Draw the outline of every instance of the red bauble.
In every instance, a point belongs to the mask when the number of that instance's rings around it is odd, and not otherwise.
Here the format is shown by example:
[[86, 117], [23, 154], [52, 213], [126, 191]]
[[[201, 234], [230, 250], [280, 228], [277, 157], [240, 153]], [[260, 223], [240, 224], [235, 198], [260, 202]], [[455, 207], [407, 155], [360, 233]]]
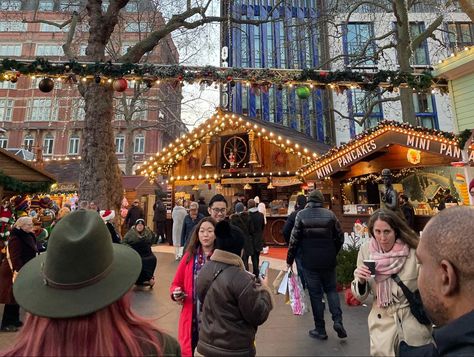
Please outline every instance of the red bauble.
[[233, 80], [233, 77], [229, 75], [229, 77], [228, 75], [226, 79], [228, 80], [226, 81], [230, 81], [229, 82]]
[[114, 80], [113, 85], [113, 89], [118, 92], [122, 92], [126, 90], [128, 86], [128, 84], [126, 80], [122, 78]]
[[322, 71], [318, 73], [320, 74], [319, 75], [322, 77], [327, 77], [329, 73], [327, 72]]
[[43, 78], [39, 83], [38, 88], [39, 86], [39, 90], [45, 93], [51, 92], [54, 88], [54, 81], [50, 78]]
[[182, 81], [184, 77], [181, 75], [180, 75], [176, 78], [180, 81]]

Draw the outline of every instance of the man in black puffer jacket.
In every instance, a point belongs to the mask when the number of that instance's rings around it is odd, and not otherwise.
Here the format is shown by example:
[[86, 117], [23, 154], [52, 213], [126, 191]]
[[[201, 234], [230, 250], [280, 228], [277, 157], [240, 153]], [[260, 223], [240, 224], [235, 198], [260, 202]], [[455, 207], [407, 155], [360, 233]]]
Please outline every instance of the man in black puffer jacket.
[[330, 311], [334, 322], [333, 326], [339, 338], [346, 338], [347, 334], [342, 323], [342, 312], [336, 286], [336, 257], [344, 242], [344, 236], [339, 222], [333, 212], [323, 207], [324, 198], [320, 190], [314, 190], [309, 194], [307, 207], [298, 212], [291, 235], [287, 258], [287, 265], [292, 266], [298, 247], [302, 252], [302, 263], [306, 282], [310, 297], [315, 325], [315, 329], [308, 331], [311, 337], [324, 340], [328, 338], [325, 327], [324, 314], [323, 291], [326, 293]]

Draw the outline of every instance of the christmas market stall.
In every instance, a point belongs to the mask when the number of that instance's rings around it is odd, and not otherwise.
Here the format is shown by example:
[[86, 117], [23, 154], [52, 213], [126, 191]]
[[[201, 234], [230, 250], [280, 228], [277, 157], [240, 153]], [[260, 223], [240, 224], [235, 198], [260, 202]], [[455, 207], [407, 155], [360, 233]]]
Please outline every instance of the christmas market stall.
[[384, 203], [382, 199], [385, 189], [381, 173], [383, 169], [390, 169], [392, 185], [397, 194], [406, 194], [415, 211], [414, 230], [421, 231], [429, 218], [437, 212], [449, 190], [457, 204], [470, 204], [465, 172], [462, 167], [460, 144], [459, 138], [453, 134], [419, 127], [415, 128], [405, 123], [390, 121], [383, 121], [377, 126], [361, 134], [345, 145], [332, 149], [324, 155], [302, 169], [301, 174], [305, 179], [323, 183], [325, 196], [328, 200], [327, 205], [331, 207], [340, 220], [345, 232], [363, 237], [367, 233], [366, 226], [369, 216]]
[[[178, 199], [182, 199], [186, 202], [196, 201], [201, 197], [207, 202], [216, 193], [222, 193], [230, 203], [234, 201], [237, 195], [243, 195], [248, 199], [258, 196], [261, 202], [265, 203], [267, 222], [264, 234], [267, 244], [285, 244], [281, 232], [288, 213], [288, 208], [292, 206], [304, 183], [297, 173], [300, 168], [318, 157], [320, 153], [329, 150], [328, 146], [315, 142], [312, 138], [280, 125], [219, 110], [212, 116], [189, 133], [177, 139], [144, 163], [142, 167], [137, 170], [138, 174], [148, 176], [150, 180], [166, 179], [173, 203]], [[228, 213], [232, 212], [231, 206]]]

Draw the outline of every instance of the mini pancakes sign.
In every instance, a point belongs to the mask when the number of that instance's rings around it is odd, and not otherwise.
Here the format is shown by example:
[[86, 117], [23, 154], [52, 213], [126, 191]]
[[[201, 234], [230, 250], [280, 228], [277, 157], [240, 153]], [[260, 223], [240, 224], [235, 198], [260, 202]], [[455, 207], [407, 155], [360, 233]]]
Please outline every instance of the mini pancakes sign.
[[333, 149], [325, 155], [302, 170], [302, 175], [306, 176], [314, 172], [317, 179], [322, 179], [347, 168], [366, 157], [379, 150], [389, 145], [398, 145], [421, 151], [433, 153], [451, 158], [455, 161], [461, 159], [461, 151], [454, 136], [448, 133], [426, 129], [426, 131], [419, 128], [410, 128], [405, 124], [389, 122], [390, 123], [382, 123], [378, 126], [370, 131], [360, 135], [351, 143], [342, 147]]

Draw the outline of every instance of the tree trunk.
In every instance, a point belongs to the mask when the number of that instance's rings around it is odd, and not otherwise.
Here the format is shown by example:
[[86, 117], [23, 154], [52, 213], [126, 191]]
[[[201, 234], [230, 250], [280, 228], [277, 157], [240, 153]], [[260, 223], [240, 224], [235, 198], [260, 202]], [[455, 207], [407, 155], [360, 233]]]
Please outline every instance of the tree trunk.
[[[134, 156], [133, 139], [133, 131], [129, 128], [126, 129], [125, 140], [124, 152], [125, 154], [125, 174], [128, 175], [133, 175]], [[127, 122], [128, 126], [131, 126], [132, 124], [131, 122]]]
[[81, 86], [80, 90], [85, 100], [85, 123], [83, 133], [83, 139], [81, 168], [79, 180], [80, 186], [80, 198], [88, 201], [92, 200], [97, 203], [100, 208], [105, 209], [119, 209], [123, 194], [121, 174], [115, 152], [115, 143], [113, 129], [111, 123], [114, 114], [112, 88], [93, 83], [89, 83]]
[[[396, 0], [393, 4], [397, 20], [396, 24], [397, 28], [397, 57], [401, 72], [411, 73], [412, 69], [410, 63], [410, 59], [412, 54], [410, 36], [410, 27], [409, 25], [407, 8], [404, 0]], [[409, 87], [400, 87], [400, 100], [402, 111], [402, 121], [417, 126], [413, 100], [413, 89]]]

